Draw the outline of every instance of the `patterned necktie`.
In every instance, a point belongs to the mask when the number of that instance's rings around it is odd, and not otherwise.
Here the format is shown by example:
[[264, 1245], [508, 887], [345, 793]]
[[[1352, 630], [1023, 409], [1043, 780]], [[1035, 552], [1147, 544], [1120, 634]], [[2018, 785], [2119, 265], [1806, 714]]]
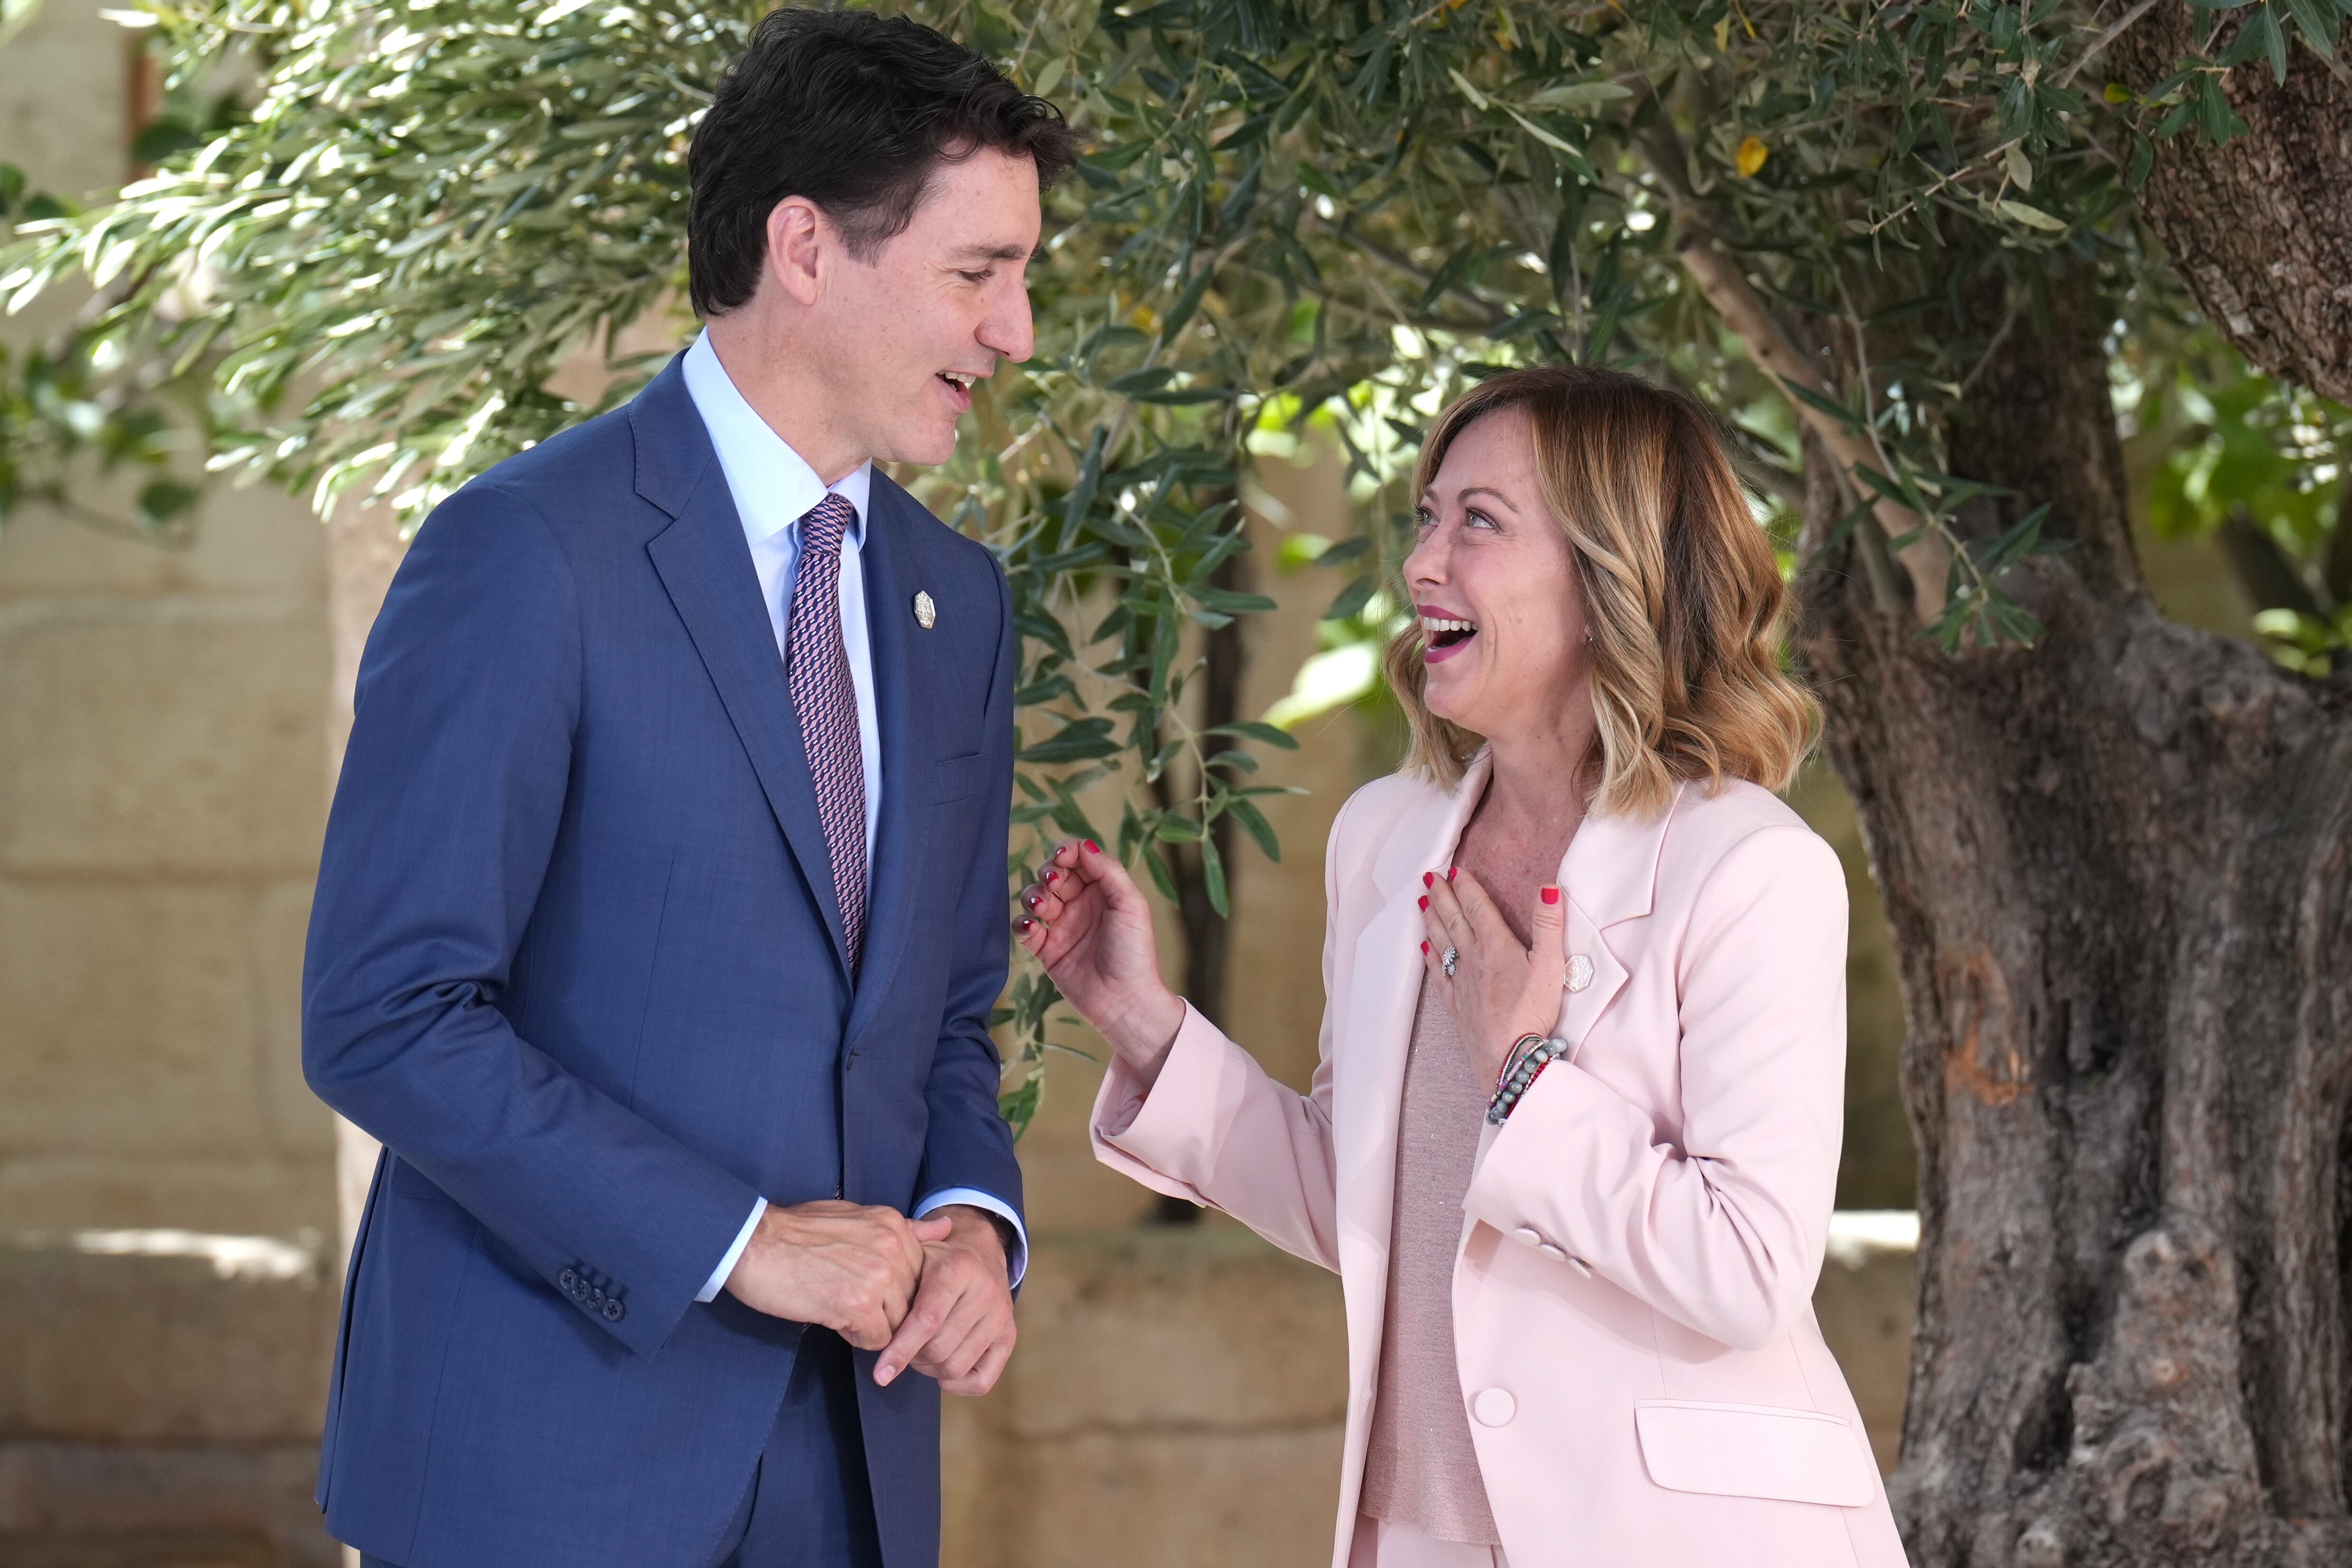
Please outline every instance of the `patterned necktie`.
[[841, 551], [845, 531], [856, 514], [850, 501], [830, 492], [800, 520], [803, 532], [787, 637], [788, 684], [806, 750], [820, 819], [830, 853], [833, 878], [853, 973], [858, 963], [866, 921], [866, 785], [856, 700], [844, 642], [840, 608]]

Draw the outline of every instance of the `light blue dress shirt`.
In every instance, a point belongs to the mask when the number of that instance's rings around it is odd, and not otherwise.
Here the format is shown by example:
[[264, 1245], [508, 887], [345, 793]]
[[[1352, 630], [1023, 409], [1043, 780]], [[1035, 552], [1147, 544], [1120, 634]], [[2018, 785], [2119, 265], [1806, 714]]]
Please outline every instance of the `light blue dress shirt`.
[[[780, 652], [784, 653], [804, 517], [830, 491], [849, 501], [856, 514], [844, 534], [839, 584], [842, 631], [856, 699], [866, 788], [866, 858], [870, 879], [882, 788], [880, 749], [861, 561], [871, 480], [871, 464], [863, 464], [830, 487], [745, 401], [704, 332], [687, 352], [682, 368], [685, 384], [712, 440], [740, 517]], [[1006, 1220], [1014, 1238], [1007, 1258], [1012, 1283], [1017, 1287], [1025, 1272], [1027, 1241], [1021, 1217], [999, 1197], [970, 1188], [948, 1188], [922, 1195], [913, 1212], [919, 1218], [953, 1204], [980, 1207]], [[697, 1300], [713, 1300], [737, 1264], [768, 1204], [762, 1196]]]

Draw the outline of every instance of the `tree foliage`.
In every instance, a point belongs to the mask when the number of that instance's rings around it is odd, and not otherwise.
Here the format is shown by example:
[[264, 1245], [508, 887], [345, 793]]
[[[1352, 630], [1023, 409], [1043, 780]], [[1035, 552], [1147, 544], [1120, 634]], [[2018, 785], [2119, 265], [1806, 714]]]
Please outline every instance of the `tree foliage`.
[[[1186, 700], [1197, 628], [1266, 607], [1211, 580], [1243, 548], [1238, 489], [1256, 452], [1312, 420], [1345, 446], [1363, 531], [1306, 551], [1333, 574], [1332, 625], [1379, 636], [1405, 475], [1425, 421], [1460, 386], [1500, 365], [1559, 359], [1640, 367], [1691, 384], [1732, 422], [1761, 516], [1795, 493], [1801, 429], [1844, 441], [1849, 532], [1891, 602], [1911, 598], [1948, 649], [2032, 637], [2034, 620], [2002, 584], [2021, 558], [2068, 542], [2067, 519], [1948, 474], [1944, 442], [1990, 346], [2033, 325], [2060, 268], [2095, 265], [2125, 320], [2182, 321], [2184, 300], [2139, 235], [2131, 203], [2163, 141], [2237, 133], [2223, 82], [2231, 69], [2284, 70], [2290, 49], [2332, 54], [2352, 0], [2275, 0], [2212, 8], [2202, 49], [2148, 93], [2108, 83], [2099, 63], [2126, 14], [2073, 0], [1758, 6], [1745, 0], [1527, 5], [1516, 0], [918, 0], [907, 9], [988, 53], [1071, 114], [1091, 151], [1049, 205], [1049, 255], [1033, 273], [1040, 350], [1024, 374], [990, 384], [956, 462], [919, 482], [937, 510], [996, 550], [1012, 577], [1024, 638], [1018, 863], [1049, 837], [1098, 833], [1078, 797], [1117, 769], [1125, 784], [1115, 842], [1166, 879], [1155, 845], [1194, 844], [1221, 910], [1226, 877], [1208, 829], [1229, 815], [1271, 856], [1255, 750], [1289, 738], [1262, 723], [1194, 728]], [[0, 269], [12, 307], [73, 282], [96, 291], [69, 334], [12, 365], [0, 406], [0, 513], [25, 495], [62, 493], [71, 461], [89, 449], [154, 468], [143, 511], [161, 523], [193, 501], [166, 433], [193, 429], [215, 468], [392, 505], [411, 521], [485, 467], [631, 395], [660, 361], [622, 342], [682, 342], [684, 153], [695, 118], [761, 7], [570, 0], [149, 0], [173, 114], [142, 148], [156, 172], [86, 213], [0, 188], [16, 238]], [[1024, 973], [1009, 999], [1024, 1066], [1043, 1051], [1053, 989]], [[1769, 372], [1725, 289], [1749, 291], [1800, 359]], [[2287, 488], [2317, 494], [2341, 448], [2279, 437]], [[593, 401], [562, 395], [551, 377], [586, 344], [607, 357], [610, 383]], [[2333, 513], [2277, 535], [2301, 571], [2345, 532]], [[2344, 629], [2296, 625], [2298, 658]], [[1034, 1074], [1015, 1078], [1008, 1114], [1034, 1107]], [[2249, 406], [2242, 428], [2305, 428]]]

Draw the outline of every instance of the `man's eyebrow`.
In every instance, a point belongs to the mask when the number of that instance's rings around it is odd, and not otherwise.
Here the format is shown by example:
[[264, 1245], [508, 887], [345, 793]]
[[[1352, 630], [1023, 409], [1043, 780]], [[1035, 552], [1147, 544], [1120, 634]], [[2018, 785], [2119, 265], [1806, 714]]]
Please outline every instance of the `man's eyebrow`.
[[1024, 262], [1044, 258], [1045, 252], [1042, 245], [1034, 250], [1016, 245], [971, 245], [958, 248], [950, 254], [958, 259], [989, 260]]

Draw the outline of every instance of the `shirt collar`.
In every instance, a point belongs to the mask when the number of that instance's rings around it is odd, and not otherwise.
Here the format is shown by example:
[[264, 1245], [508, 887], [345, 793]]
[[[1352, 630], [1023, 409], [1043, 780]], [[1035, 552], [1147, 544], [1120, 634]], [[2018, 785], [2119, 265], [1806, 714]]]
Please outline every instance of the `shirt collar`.
[[864, 463], [830, 488], [824, 485], [815, 470], [766, 423], [741, 395], [710, 343], [707, 331], [698, 335], [684, 357], [682, 371], [686, 386], [706, 426], [729, 482], [747, 539], [757, 545], [795, 526], [831, 490], [849, 501], [856, 513], [846, 531], [853, 549], [862, 549], [870, 490], [871, 463]]

